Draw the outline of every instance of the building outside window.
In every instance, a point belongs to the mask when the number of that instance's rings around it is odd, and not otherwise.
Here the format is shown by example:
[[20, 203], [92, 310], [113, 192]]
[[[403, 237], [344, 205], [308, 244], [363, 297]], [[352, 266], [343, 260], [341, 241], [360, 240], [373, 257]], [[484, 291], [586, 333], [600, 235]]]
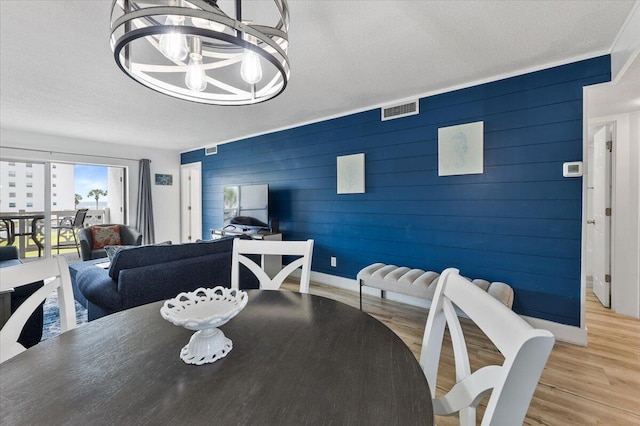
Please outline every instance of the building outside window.
[[[121, 167], [82, 165], [64, 163], [50, 164], [52, 180], [49, 188], [45, 188], [46, 163], [29, 163], [17, 161], [4, 161], [0, 158], [0, 169], [2, 176], [0, 187], [0, 197], [3, 201], [0, 206], [0, 214], [17, 213], [19, 209], [24, 209], [28, 212], [45, 212], [45, 196], [47, 192], [51, 195], [50, 205], [55, 208], [52, 217], [61, 214], [67, 216], [79, 208], [102, 211], [94, 214], [88, 219], [96, 221], [109, 220], [114, 223], [125, 223], [127, 214], [125, 198], [126, 169]], [[90, 194], [94, 190], [104, 191], [97, 200]]]

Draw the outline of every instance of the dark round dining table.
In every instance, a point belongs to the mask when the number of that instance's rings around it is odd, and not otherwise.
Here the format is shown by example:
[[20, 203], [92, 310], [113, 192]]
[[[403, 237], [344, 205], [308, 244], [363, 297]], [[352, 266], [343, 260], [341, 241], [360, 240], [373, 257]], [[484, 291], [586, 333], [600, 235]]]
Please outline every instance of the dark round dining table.
[[421, 367], [410, 350], [391, 330], [374, 318], [348, 305], [323, 297], [287, 291], [249, 290], [249, 303], [236, 317], [220, 328], [233, 343], [233, 348], [227, 356], [213, 363], [197, 366], [184, 363], [178, 354], [194, 332], [171, 324], [160, 316], [161, 301], [110, 315], [43, 342], [0, 365], [0, 425], [77, 424], [344, 425], [432, 425], [434, 421], [429, 388]]

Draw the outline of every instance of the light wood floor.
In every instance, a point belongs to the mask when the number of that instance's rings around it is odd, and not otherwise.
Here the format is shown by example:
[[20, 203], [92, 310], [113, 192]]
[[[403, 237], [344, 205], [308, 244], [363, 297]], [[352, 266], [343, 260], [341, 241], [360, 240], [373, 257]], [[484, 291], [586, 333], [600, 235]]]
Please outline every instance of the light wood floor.
[[[589, 291], [587, 298], [588, 347], [584, 347], [561, 342], [556, 342], [532, 400], [525, 421], [526, 425], [640, 425], [640, 320], [612, 313], [601, 305]], [[364, 296], [362, 309], [385, 324], [398, 335], [419, 359], [427, 313], [426, 309], [369, 296]], [[488, 364], [501, 363], [502, 356], [471, 322], [462, 320], [473, 370]], [[439, 394], [452, 385], [454, 379], [453, 354], [450, 342], [446, 341], [443, 347], [437, 390]], [[350, 291], [313, 283], [309, 292], [358, 307], [358, 294]], [[437, 421], [438, 425], [457, 425], [457, 418], [439, 417]], [[484, 400], [478, 410], [479, 419], [484, 409]], [[286, 288], [295, 289], [298, 287], [285, 284]]]

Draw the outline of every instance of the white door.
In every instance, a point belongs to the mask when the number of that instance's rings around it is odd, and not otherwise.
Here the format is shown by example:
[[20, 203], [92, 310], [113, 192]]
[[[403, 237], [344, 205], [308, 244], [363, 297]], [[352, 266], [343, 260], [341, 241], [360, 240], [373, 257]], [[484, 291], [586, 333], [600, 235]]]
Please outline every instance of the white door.
[[202, 231], [202, 201], [201, 162], [181, 165], [181, 238], [182, 242], [192, 242], [203, 238]]
[[611, 174], [611, 154], [607, 146], [607, 127], [605, 125], [594, 134], [593, 169], [593, 197], [592, 201], [593, 219], [588, 221], [588, 226], [593, 226], [593, 240], [592, 244], [593, 252], [592, 262], [593, 280], [593, 291], [598, 298], [605, 307], [610, 307], [610, 196]]

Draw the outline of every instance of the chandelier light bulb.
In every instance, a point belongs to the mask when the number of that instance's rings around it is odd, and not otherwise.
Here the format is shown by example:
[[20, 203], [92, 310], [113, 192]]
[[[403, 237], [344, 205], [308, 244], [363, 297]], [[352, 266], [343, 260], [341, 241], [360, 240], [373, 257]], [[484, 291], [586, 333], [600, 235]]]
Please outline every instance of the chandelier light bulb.
[[[186, 35], [175, 32], [168, 32], [170, 33], [165, 33], [160, 36], [160, 50], [166, 58], [176, 61], [184, 61], [187, 57], [189, 52], [188, 51], [187, 40]], [[184, 21], [184, 17], [169, 15], [166, 20], [165, 25], [181, 25]]]
[[207, 85], [206, 79], [206, 75], [203, 66], [202, 55], [198, 53], [190, 53], [190, 58], [185, 78], [185, 83], [188, 88], [194, 91], [198, 91], [199, 92], [204, 91]]
[[211, 21], [205, 19], [199, 18], [192, 18], [193, 25], [199, 28], [211, 29], [212, 30], [218, 32], [224, 32], [226, 26], [217, 22]]
[[255, 84], [259, 82], [262, 78], [262, 68], [260, 63], [260, 59], [259, 55], [254, 52], [249, 50], [245, 50], [245, 51], [241, 66], [241, 76], [244, 81], [250, 84]]

